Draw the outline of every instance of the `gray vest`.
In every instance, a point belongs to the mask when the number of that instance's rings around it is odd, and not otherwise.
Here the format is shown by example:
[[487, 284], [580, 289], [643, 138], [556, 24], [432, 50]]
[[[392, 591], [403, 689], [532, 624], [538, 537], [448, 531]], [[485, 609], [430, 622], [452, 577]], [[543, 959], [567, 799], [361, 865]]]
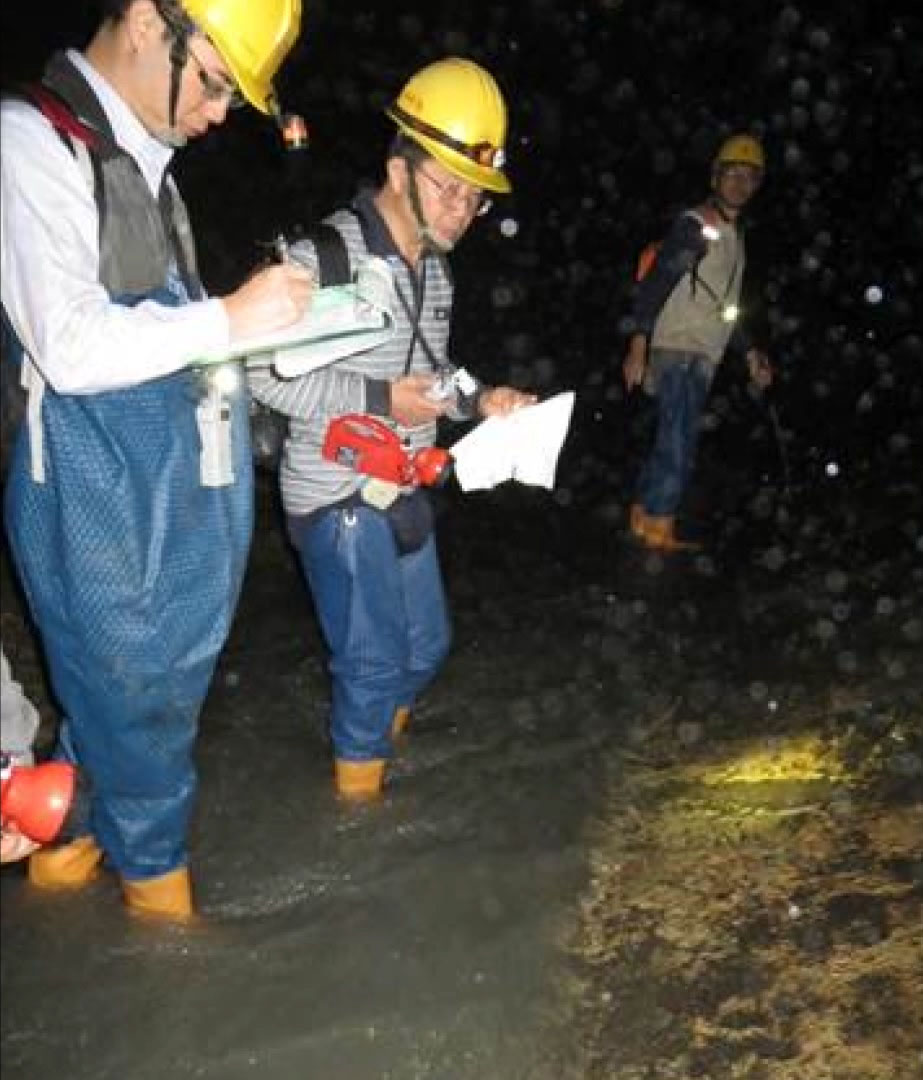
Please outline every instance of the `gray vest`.
[[[172, 177], [166, 172], [156, 201], [134, 159], [118, 146], [104, 112], [92, 89], [82, 75], [63, 53], [58, 53], [50, 60], [43, 77], [43, 85], [64, 101], [80, 121], [98, 136], [98, 146], [90, 151], [94, 180], [94, 195], [99, 212], [100, 281], [113, 297], [142, 296], [164, 286], [171, 270], [175, 269], [185, 285], [188, 296], [194, 299], [202, 296], [192, 235], [186, 210]], [[65, 137], [77, 154], [81, 152], [76, 136]]]
[[725, 308], [738, 306], [746, 258], [743, 235], [733, 224], [722, 222], [718, 227], [718, 239], [710, 242], [694, 273], [689, 271], [679, 280], [658, 315], [651, 336], [651, 348], [703, 354], [714, 365], [721, 361], [734, 328], [734, 321], [724, 319]]

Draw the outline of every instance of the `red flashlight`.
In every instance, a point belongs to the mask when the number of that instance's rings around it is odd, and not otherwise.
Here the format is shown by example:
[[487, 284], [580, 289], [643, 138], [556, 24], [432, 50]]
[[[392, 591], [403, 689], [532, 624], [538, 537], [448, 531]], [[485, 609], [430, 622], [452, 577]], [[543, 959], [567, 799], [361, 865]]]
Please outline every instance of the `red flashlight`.
[[437, 486], [445, 482], [452, 473], [452, 460], [449, 452], [437, 447], [425, 447], [411, 454], [395, 431], [378, 418], [363, 414], [345, 414], [332, 420], [328, 426], [322, 450], [322, 457], [358, 472], [402, 487]]
[[77, 794], [78, 776], [76, 766], [62, 762], [51, 762], [35, 765], [16, 765], [4, 754], [0, 771], [0, 816], [3, 828], [12, 825], [23, 835], [37, 843], [51, 843], [61, 832]]
[[433, 446], [421, 449], [414, 454], [412, 460], [414, 473], [417, 483], [426, 486], [442, 486], [452, 474], [453, 462], [450, 454], [444, 449]]

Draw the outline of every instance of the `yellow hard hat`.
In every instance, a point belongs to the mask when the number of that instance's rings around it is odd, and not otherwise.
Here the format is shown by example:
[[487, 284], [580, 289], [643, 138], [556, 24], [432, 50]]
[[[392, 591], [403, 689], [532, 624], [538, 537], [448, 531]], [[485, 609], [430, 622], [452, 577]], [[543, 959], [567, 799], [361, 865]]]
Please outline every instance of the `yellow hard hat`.
[[181, 0], [183, 9], [203, 34], [207, 36], [228, 67], [237, 85], [250, 103], [264, 113], [272, 112], [274, 99], [272, 80], [299, 33], [301, 17], [301, 0]]
[[490, 73], [472, 61], [451, 57], [429, 65], [411, 77], [387, 112], [400, 130], [422, 147], [457, 177], [480, 189], [504, 194], [511, 190], [510, 182], [502, 170], [505, 159], [503, 146], [507, 128], [507, 110], [499, 87]]
[[728, 138], [719, 149], [713, 164], [713, 168], [719, 168], [725, 165], [734, 164], [744, 164], [765, 171], [765, 154], [762, 144], [753, 136], [746, 134], [737, 134]]

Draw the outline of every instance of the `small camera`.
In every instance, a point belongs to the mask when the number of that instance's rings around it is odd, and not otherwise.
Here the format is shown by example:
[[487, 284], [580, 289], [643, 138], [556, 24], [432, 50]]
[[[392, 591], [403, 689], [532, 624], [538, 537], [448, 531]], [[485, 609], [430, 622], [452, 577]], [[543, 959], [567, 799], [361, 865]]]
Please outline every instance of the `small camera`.
[[442, 373], [437, 378], [425, 395], [430, 399], [436, 401], [441, 401], [454, 396], [456, 392], [456, 380], [453, 373]]
[[463, 368], [458, 368], [451, 371], [447, 370], [439, 372], [433, 385], [427, 393], [427, 397], [435, 401], [441, 401], [459, 394], [463, 397], [470, 396], [477, 388], [477, 383], [469, 373]]

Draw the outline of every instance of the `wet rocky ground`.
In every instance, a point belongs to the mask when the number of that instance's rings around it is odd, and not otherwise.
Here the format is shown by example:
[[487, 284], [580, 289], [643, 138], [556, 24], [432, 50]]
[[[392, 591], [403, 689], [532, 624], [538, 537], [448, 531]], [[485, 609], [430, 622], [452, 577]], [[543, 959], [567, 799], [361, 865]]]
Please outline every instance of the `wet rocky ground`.
[[[386, 798], [374, 808], [344, 807], [330, 792], [323, 651], [267, 485], [240, 611], [204, 714], [199, 749], [202, 792], [191, 845], [204, 919], [196, 928], [156, 928], [127, 917], [108, 878], [78, 896], [36, 895], [15, 866], [2, 871], [3, 1070], [10, 1078], [308, 1078], [320, 1080], [691, 1080], [914, 1080], [923, 1074], [923, 622], [923, 505], [918, 484], [894, 482], [885, 489], [751, 491], [734, 512], [712, 492], [706, 550], [664, 559], [639, 551], [624, 537], [623, 500], [578, 502], [510, 486], [489, 493], [443, 496], [437, 521], [456, 624], [456, 648], [396, 752]], [[4, 581], [3, 644], [52, 725], [54, 713], [15, 594]]]

